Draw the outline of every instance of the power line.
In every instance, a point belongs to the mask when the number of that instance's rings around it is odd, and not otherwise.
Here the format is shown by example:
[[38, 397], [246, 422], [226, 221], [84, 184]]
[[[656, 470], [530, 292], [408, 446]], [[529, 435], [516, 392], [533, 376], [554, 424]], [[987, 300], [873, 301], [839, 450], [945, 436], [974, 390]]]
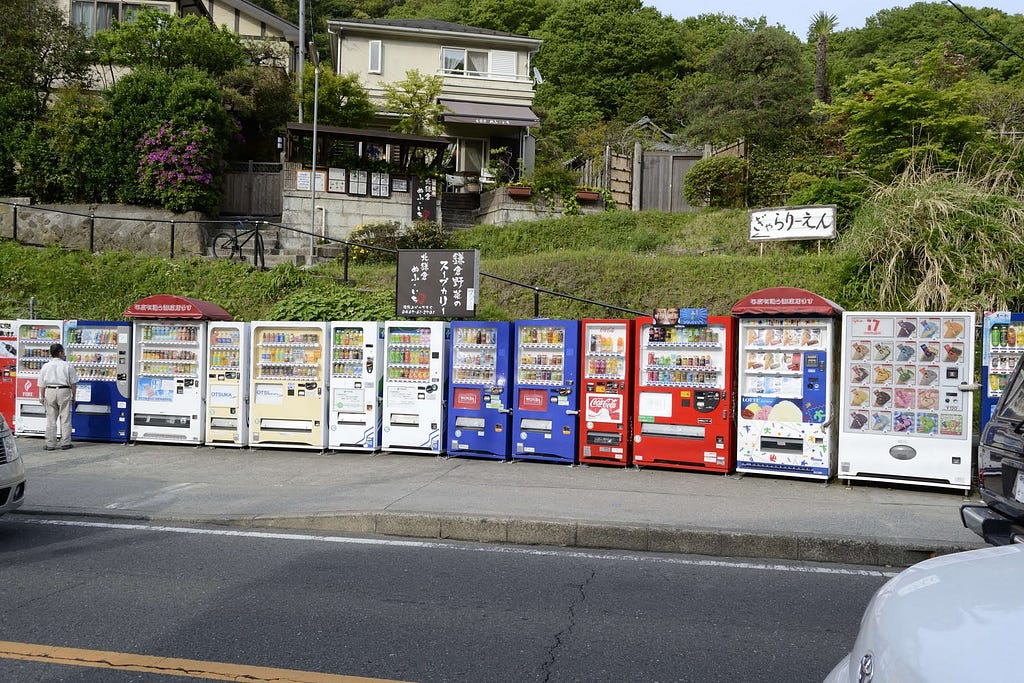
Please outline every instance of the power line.
[[1024, 57], [1012, 48], [1007, 45], [1000, 39], [983, 26], [976, 21], [959, 6], [951, 0], [945, 0], [971, 23], [981, 30], [984, 34], [993, 40], [1009, 52], [1024, 61]]

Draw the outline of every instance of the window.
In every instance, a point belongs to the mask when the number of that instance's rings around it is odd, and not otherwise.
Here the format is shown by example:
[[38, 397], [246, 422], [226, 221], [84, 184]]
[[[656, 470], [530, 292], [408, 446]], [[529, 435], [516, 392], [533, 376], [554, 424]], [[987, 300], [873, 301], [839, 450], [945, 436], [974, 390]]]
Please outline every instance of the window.
[[468, 50], [460, 48], [442, 48], [442, 72], [447, 74], [488, 77], [489, 73], [490, 53], [486, 51], [474, 50]]
[[378, 40], [369, 40], [369, 64], [368, 69], [369, 73], [382, 73], [382, 41]]
[[162, 2], [158, 3], [146, 2], [124, 2], [116, 0], [74, 0], [71, 4], [71, 23], [80, 27], [87, 35], [92, 36], [101, 31], [110, 29], [115, 21], [131, 22], [142, 9], [153, 9], [166, 13], [170, 13], [170, 4]]

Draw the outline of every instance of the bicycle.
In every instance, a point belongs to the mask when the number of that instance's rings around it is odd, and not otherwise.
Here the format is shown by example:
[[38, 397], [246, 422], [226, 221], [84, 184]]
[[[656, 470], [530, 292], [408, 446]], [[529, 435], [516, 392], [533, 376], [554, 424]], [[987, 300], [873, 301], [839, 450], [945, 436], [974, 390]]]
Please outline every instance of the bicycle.
[[258, 263], [261, 267], [265, 267], [263, 238], [259, 231], [259, 221], [256, 222], [255, 227], [249, 228], [244, 220], [238, 220], [231, 231], [222, 231], [214, 237], [212, 248], [214, 257], [221, 258], [237, 259], [242, 261], [246, 260], [242, 250], [249, 242], [253, 242], [253, 259], [254, 265]]

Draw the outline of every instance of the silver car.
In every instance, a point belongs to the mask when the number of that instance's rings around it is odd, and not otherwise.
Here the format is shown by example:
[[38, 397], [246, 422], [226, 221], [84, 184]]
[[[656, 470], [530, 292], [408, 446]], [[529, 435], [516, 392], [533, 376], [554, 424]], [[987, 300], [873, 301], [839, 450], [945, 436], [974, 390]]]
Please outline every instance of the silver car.
[[1024, 628], [1024, 592], [1019, 585], [1024, 572], [1024, 546], [1018, 544], [956, 553], [926, 560], [903, 571], [878, 590], [869, 603], [862, 618], [860, 630], [852, 650], [825, 679], [826, 683], [860, 683], [898, 681], [902, 683], [1024, 680], [1021, 664], [1014, 655]]
[[0, 415], [0, 515], [15, 509], [22, 505], [24, 498], [26, 479], [24, 463], [18, 451], [15, 439], [3, 415]]

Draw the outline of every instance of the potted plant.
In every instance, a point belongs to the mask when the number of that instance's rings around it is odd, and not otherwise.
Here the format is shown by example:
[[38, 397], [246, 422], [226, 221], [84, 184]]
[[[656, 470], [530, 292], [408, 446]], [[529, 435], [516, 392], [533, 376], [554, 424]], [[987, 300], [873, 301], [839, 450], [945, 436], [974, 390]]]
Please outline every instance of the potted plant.
[[579, 202], [597, 202], [601, 196], [600, 188], [585, 186], [578, 186], [575, 193], [576, 197]]
[[531, 197], [532, 193], [532, 188], [531, 184], [528, 180], [522, 179], [508, 184], [506, 187], [506, 191], [509, 197], [516, 199], [523, 199]]

